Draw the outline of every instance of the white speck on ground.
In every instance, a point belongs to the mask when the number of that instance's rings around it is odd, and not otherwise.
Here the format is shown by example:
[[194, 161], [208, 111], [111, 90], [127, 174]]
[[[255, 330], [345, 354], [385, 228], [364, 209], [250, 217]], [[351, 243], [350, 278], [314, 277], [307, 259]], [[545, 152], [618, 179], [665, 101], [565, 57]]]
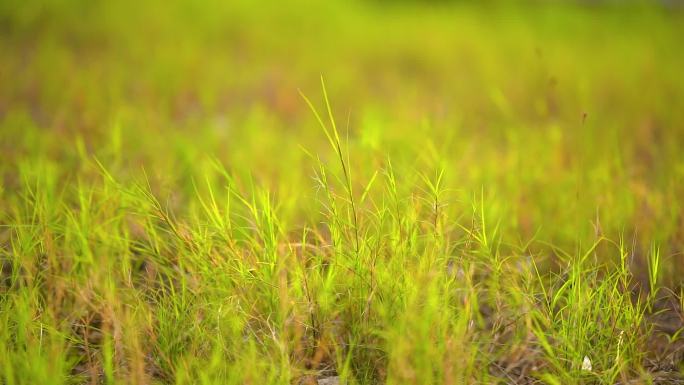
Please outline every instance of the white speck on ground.
[[338, 376], [333, 376], [335, 377], [330, 377], [322, 378], [318, 379], [318, 385], [340, 385], [340, 377]]

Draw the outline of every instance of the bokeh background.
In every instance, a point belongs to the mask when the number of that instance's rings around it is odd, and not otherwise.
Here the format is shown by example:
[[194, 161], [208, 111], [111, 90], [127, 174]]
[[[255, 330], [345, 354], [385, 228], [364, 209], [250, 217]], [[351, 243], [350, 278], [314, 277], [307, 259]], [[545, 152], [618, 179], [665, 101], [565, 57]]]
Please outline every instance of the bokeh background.
[[324, 78], [361, 184], [389, 155], [394, 163], [422, 170], [446, 169], [447, 184], [466, 196], [484, 188], [505, 234], [527, 240], [533, 236], [566, 246], [597, 231], [642, 243], [662, 242], [675, 266], [684, 265], [679, 255], [684, 239], [683, 205], [684, 77], [680, 74], [684, 65], [682, 9], [674, 3], [606, 2], [395, 2], [383, 1], [319, 2], [183, 1], [177, 2], [5, 1], [0, 8], [0, 75], [0, 115], [5, 191], [16, 185], [16, 169], [31, 155], [60, 163], [62, 173], [78, 167], [82, 150], [124, 174], [144, 168], [175, 187], [178, 197], [191, 192], [190, 176], [210, 156], [218, 157], [235, 173], [252, 176], [288, 200], [292, 218], [303, 215], [310, 206], [311, 160], [302, 148], [325, 157], [333, 153], [298, 91], [321, 102], [320, 75]]
[[[583, 383], [644, 383], [647, 378], [680, 381], [684, 259], [684, 9], [676, 1], [320, 1], [2, 0], [0, 6], [0, 311], [0, 381], [51, 384], [76, 383], [226, 383], [226, 372], [238, 383], [291, 383], [342, 374], [360, 383], [507, 382], [514, 376], [530, 382], [569, 383], [583, 374], [576, 363], [590, 353], [595, 369]], [[304, 97], [326, 117], [322, 78], [341, 139], [341, 150], [331, 145]], [[667, 357], [669, 366], [660, 366], [648, 355]], [[552, 292], [560, 310], [541, 300]], [[649, 280], [655, 254], [661, 263]], [[320, 182], [326, 171], [331, 183]]]

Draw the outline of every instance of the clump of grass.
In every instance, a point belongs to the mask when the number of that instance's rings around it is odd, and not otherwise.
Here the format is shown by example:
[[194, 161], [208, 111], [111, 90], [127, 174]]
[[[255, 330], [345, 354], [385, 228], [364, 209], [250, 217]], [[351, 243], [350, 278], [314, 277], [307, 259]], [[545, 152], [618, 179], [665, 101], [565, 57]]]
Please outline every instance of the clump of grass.
[[[682, 206], [682, 113], [681, 51], [681, 14], [638, 8], [588, 10], [572, 6], [507, 7], [340, 4], [290, 4], [259, 7], [240, 1], [229, 4], [125, 4], [1, 6], [0, 67], [8, 79], [0, 93], [0, 328], [0, 384], [315, 384], [319, 378], [338, 377], [345, 384], [456, 384], [497, 383], [612, 384], [682, 382]], [[320, 102], [294, 90], [313, 88], [310, 73], [317, 67], [330, 68]], [[353, 111], [342, 116], [336, 108], [345, 106]], [[292, 33], [307, 28], [318, 34]]]
[[614, 266], [599, 261], [597, 251], [607, 240], [600, 238], [585, 252], [567, 253], [553, 247], [554, 256], [541, 254], [533, 257], [504, 243], [496, 225], [488, 214], [484, 190], [472, 198], [470, 215], [453, 210], [443, 168], [432, 178], [416, 172], [415, 183], [402, 184], [389, 160], [362, 184], [351, 178], [351, 159], [343, 147], [324, 88], [329, 125], [318, 119], [336, 155], [336, 164], [315, 158], [321, 222], [288, 228], [281, 214], [287, 210], [268, 190], [250, 181], [242, 183], [217, 161], [211, 162], [194, 185], [194, 196], [186, 210], [173, 209], [172, 199], [161, 199], [144, 173], [138, 181], [121, 181], [97, 161], [83, 159], [83, 170], [72, 183], [58, 184], [55, 163], [27, 165], [20, 170], [23, 183], [12, 198], [13, 211], [7, 214], [8, 248], [3, 250], [2, 374], [4, 383], [68, 383], [81, 380], [109, 383], [290, 383], [327, 375], [338, 375], [347, 383], [439, 383], [544, 381], [548, 383], [611, 383], [650, 378], [644, 360], [652, 328], [647, 317], [657, 300], [660, 255], [654, 246], [649, 258], [648, 293], [633, 298], [634, 280], [628, 261], [631, 252], [622, 242], [606, 254], [618, 256]]

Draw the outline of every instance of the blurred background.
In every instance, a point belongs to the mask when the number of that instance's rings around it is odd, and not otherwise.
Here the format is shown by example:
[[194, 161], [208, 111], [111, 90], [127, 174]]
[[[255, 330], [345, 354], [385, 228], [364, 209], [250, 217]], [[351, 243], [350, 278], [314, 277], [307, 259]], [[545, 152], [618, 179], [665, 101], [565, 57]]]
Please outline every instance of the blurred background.
[[516, 244], [534, 238], [572, 249], [603, 234], [647, 249], [654, 241], [662, 246], [670, 282], [681, 282], [684, 239], [684, 154], [684, 13], [679, 2], [603, 2], [313, 1], [262, 2], [244, 1], [57, 1], [26, 2], [9, 0], [0, 3], [0, 167], [6, 192], [16, 191], [21, 181], [17, 170], [35, 168], [38, 162], [54, 169], [56, 181], [83, 170], [83, 159], [95, 157], [124, 181], [146, 169], [157, 188], [174, 193], [171, 202], [181, 214], [193, 190], [192, 180], [216, 157], [234, 174], [268, 187], [282, 203], [281, 214], [289, 225], [317, 217], [319, 209], [313, 205], [312, 152], [326, 161], [335, 157], [299, 91], [323, 107], [320, 77], [324, 77], [334, 112], [349, 151], [355, 183], [362, 185], [390, 159], [409, 189], [418, 183], [413, 171], [433, 174], [443, 169], [452, 207], [458, 214], [471, 209], [465, 202], [483, 190], [491, 220], [500, 224], [502, 238]]

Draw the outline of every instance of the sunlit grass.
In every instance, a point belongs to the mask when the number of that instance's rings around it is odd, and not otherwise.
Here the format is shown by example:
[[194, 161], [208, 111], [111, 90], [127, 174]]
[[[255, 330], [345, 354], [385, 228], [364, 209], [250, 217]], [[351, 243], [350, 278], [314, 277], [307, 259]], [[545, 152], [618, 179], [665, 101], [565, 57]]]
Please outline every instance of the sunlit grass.
[[678, 48], [684, 29], [679, 10], [635, 6], [619, 7], [534, 6], [384, 3], [254, 5], [250, 3], [58, 3], [1, 6], [0, 152], [0, 384], [315, 384], [318, 379], [338, 376], [345, 384], [582, 383], [676, 383], [682, 379], [683, 176], [684, 52]]

